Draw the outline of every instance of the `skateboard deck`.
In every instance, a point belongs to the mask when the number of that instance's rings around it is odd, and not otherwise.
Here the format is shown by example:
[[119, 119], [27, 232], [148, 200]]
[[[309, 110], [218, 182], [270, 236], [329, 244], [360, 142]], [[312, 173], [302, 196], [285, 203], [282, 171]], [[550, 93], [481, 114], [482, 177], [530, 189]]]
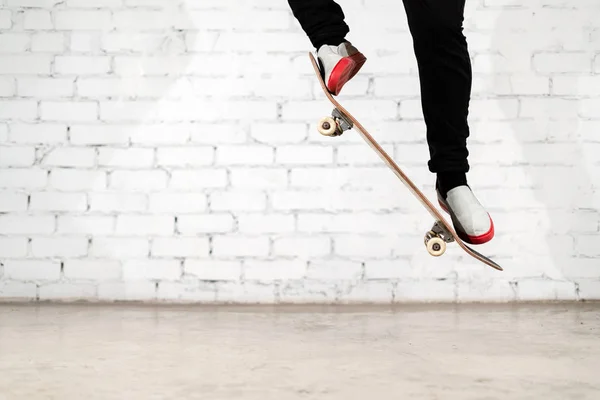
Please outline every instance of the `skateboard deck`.
[[445, 251], [447, 243], [456, 242], [468, 255], [497, 270], [503, 271], [502, 267], [492, 260], [469, 247], [462, 241], [453, 228], [422, 192], [416, 186], [359, 122], [331, 95], [324, 82], [320, 68], [312, 53], [308, 54], [323, 91], [328, 99], [335, 106], [331, 117], [325, 117], [319, 122], [318, 131], [325, 136], [339, 136], [345, 131], [356, 127], [357, 131], [367, 143], [421, 203], [434, 219], [434, 224], [431, 230], [425, 234], [424, 242], [429, 253], [434, 256], [441, 256]]

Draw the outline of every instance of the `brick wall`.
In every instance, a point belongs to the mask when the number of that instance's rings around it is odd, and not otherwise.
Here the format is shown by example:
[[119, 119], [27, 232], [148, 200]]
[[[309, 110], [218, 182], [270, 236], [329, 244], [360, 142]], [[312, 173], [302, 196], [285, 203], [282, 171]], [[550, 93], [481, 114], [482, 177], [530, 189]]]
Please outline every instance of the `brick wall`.
[[[432, 224], [426, 212], [353, 130], [338, 138], [321, 137], [315, 123], [332, 110], [316, 83], [306, 52], [312, 49], [283, 0], [2, 0], [0, 24], [0, 298], [45, 299], [286, 302], [490, 301], [600, 298], [600, 8], [597, 0], [476, 0], [467, 2], [465, 29], [473, 60], [474, 79], [470, 118], [470, 184], [494, 217], [497, 234], [493, 242], [477, 248], [502, 264], [506, 271], [499, 273], [469, 258], [452, 244], [442, 258], [432, 258], [425, 251], [421, 237]], [[342, 4], [352, 31], [348, 38], [369, 57], [360, 75], [347, 85], [340, 100], [355, 114], [423, 190], [433, 199], [433, 178], [426, 168], [427, 152], [412, 44], [401, 0], [343, 0]]]

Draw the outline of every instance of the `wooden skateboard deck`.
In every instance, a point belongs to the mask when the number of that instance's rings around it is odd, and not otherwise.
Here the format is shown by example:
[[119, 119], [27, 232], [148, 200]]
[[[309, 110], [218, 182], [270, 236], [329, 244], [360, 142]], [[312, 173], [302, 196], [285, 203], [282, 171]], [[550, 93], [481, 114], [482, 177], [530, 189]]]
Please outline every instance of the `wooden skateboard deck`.
[[323, 91], [328, 99], [335, 107], [332, 113], [332, 117], [324, 117], [319, 124], [319, 133], [328, 136], [338, 136], [346, 130], [356, 127], [358, 132], [369, 145], [421, 203], [434, 219], [434, 226], [425, 236], [425, 244], [429, 253], [435, 256], [439, 256], [444, 253], [447, 243], [455, 241], [466, 253], [496, 270], [503, 271], [503, 268], [492, 260], [469, 247], [459, 238], [453, 228], [420, 190], [416, 186], [359, 122], [342, 106], [335, 99], [331, 94], [324, 83], [321, 71], [313, 54], [309, 53], [310, 59]]

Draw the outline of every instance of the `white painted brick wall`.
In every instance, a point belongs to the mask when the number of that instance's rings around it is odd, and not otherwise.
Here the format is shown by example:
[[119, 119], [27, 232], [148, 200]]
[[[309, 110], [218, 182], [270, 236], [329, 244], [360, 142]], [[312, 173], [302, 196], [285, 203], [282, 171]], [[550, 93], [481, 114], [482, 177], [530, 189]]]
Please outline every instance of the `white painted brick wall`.
[[[315, 80], [306, 53], [311, 46], [284, 1], [184, 0], [5, 0], [0, 17], [0, 299], [50, 300], [71, 299], [266, 303], [283, 302], [357, 302], [582, 300], [600, 298], [600, 12], [597, 0], [468, 0], [464, 25], [473, 63], [473, 94], [470, 111], [470, 184], [496, 220], [495, 240], [479, 248], [503, 264], [506, 272], [498, 273], [466, 257], [453, 244], [441, 259], [427, 255], [421, 237], [431, 225], [430, 217], [354, 131], [335, 139], [318, 135], [315, 123], [332, 110]], [[359, 76], [346, 86], [340, 101], [355, 114], [423, 190], [433, 198], [433, 178], [425, 166], [428, 158], [416, 62], [401, 0], [355, 0], [341, 2], [351, 29], [349, 37], [369, 58]]]

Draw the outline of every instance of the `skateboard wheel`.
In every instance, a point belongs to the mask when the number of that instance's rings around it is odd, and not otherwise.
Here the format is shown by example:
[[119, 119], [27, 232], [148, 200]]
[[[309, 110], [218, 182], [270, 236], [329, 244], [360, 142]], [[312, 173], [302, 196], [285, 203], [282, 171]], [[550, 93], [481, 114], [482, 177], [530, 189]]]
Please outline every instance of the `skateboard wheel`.
[[331, 117], [325, 117], [321, 119], [319, 123], [318, 128], [319, 133], [325, 136], [335, 136], [338, 130], [338, 127], [336, 121]]
[[445, 252], [446, 248], [446, 243], [441, 238], [437, 237], [429, 238], [426, 242], [426, 246], [428, 251], [431, 255], [436, 257], [440, 256]]

